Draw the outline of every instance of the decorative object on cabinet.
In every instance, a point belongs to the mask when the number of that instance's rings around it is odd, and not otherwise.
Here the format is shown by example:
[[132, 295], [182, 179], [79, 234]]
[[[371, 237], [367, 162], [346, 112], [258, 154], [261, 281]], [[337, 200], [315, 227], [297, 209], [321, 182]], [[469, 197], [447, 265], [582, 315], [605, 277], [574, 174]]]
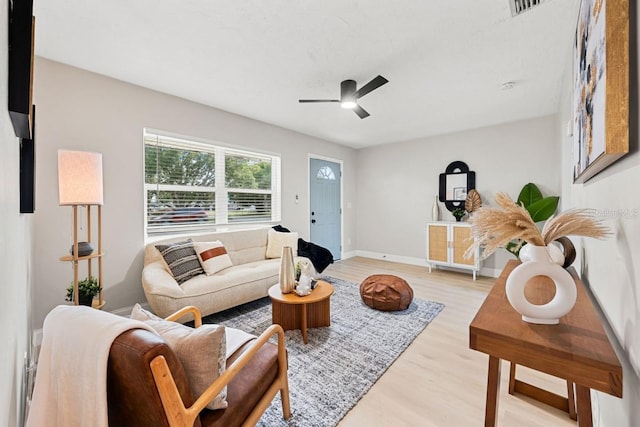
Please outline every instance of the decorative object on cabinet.
[[629, 13], [630, 9], [628, 0], [590, 1], [582, 0], [576, 28], [573, 58], [574, 82], [573, 121], [573, 175], [574, 183], [582, 183], [588, 180], [629, 152]]
[[[102, 154], [91, 152], [58, 150], [58, 170], [59, 206], [73, 206], [73, 246], [70, 254], [60, 258], [61, 261], [71, 261], [74, 273], [72, 285], [73, 301], [76, 306], [80, 303], [79, 294], [79, 261], [87, 261], [87, 277], [92, 278], [92, 267], [93, 259], [97, 260], [98, 269], [97, 284], [99, 288], [96, 308], [102, 308], [104, 304], [102, 290], [103, 286], [102, 261], [103, 254], [101, 222], [102, 216], [103, 190]], [[79, 216], [78, 209], [82, 207], [86, 209], [86, 242], [91, 246], [92, 236], [92, 221], [91, 214], [93, 206], [97, 208], [97, 251], [92, 251], [89, 255], [83, 256], [80, 250], [83, 242], [79, 242]]]
[[481, 198], [479, 194], [475, 189], [468, 190], [467, 196], [464, 207], [467, 212], [471, 214], [473, 212], [478, 209], [482, 206], [482, 202]]
[[457, 222], [461, 222], [462, 218], [466, 215], [466, 212], [464, 208], [455, 208], [451, 213], [455, 218]]
[[[474, 280], [476, 279], [476, 275], [480, 268], [480, 263], [479, 246], [472, 247], [472, 233], [470, 223], [446, 222], [433, 222], [427, 224], [427, 261], [430, 273], [433, 266], [440, 266], [456, 268], [468, 270], [472, 270]], [[465, 254], [470, 247], [474, 248], [470, 257], [465, 257]]]
[[469, 170], [467, 164], [461, 161], [454, 161], [447, 166], [444, 173], [439, 175], [439, 200], [444, 203], [446, 208], [451, 211], [457, 208], [464, 208], [465, 202], [468, 194], [471, 189], [475, 189], [475, 172]]
[[436, 222], [440, 220], [440, 209], [438, 200], [438, 196], [437, 193], [434, 197], [434, 201], [432, 209], [432, 221]]

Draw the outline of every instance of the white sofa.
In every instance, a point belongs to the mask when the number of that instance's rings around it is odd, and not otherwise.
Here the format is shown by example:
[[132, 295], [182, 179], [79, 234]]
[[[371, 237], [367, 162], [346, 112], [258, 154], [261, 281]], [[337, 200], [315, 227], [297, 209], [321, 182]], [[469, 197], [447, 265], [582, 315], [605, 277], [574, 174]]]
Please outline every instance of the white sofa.
[[[160, 317], [165, 317], [185, 306], [193, 305], [199, 308], [203, 316], [217, 312], [267, 296], [269, 287], [279, 282], [280, 258], [266, 259], [269, 228], [254, 229], [176, 237], [155, 241], [146, 245], [142, 275], [142, 284], [146, 298], [152, 310]], [[180, 284], [176, 281], [156, 245], [167, 244], [185, 240], [189, 237], [195, 242], [221, 241], [230, 257], [233, 265], [212, 275], [201, 274], [191, 278]], [[295, 262], [307, 258], [296, 257]]]

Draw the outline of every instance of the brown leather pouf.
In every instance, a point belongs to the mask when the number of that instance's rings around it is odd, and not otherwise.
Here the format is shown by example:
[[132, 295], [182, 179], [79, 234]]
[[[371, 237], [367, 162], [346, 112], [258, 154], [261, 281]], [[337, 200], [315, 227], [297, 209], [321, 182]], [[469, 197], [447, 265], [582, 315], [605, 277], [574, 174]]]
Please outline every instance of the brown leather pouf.
[[406, 310], [411, 303], [413, 298], [413, 290], [405, 280], [399, 277], [391, 275], [371, 275], [364, 280], [360, 286], [360, 294], [363, 301], [369, 307], [383, 311], [391, 311]]

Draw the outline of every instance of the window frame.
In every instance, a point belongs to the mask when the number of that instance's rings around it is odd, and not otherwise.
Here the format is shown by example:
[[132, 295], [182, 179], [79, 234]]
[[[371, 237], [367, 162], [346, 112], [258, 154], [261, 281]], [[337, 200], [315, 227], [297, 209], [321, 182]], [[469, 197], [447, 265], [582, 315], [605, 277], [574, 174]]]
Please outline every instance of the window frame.
[[[217, 142], [212, 142], [192, 137], [178, 136], [157, 130], [144, 128], [143, 133], [142, 143], [143, 159], [143, 220], [146, 237], [161, 235], [171, 235], [202, 231], [213, 231], [219, 228], [244, 227], [275, 223], [281, 221], [281, 153], [268, 152], [251, 148], [239, 147]], [[200, 186], [147, 183], [146, 156], [146, 147], [152, 143], [154, 138], [157, 145], [178, 149], [214, 153], [215, 169], [214, 186]], [[202, 223], [149, 225], [148, 191], [164, 191], [213, 192], [215, 196], [214, 200], [215, 218], [213, 222]], [[226, 174], [225, 159], [227, 155], [242, 156], [270, 161], [270, 170], [271, 180], [269, 189], [226, 187]], [[270, 213], [270, 219], [257, 217], [246, 220], [231, 220], [229, 214], [229, 193], [241, 193], [261, 195], [270, 195], [270, 207], [266, 213]]]

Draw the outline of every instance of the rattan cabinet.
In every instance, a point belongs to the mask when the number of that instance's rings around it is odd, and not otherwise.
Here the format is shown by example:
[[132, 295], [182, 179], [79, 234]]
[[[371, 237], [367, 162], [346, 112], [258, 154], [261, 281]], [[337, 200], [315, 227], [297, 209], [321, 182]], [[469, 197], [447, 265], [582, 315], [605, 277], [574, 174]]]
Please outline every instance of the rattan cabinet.
[[465, 258], [465, 253], [472, 243], [472, 236], [470, 224], [461, 222], [432, 222], [427, 224], [427, 255], [426, 257], [430, 272], [434, 266], [448, 267], [459, 269], [471, 270], [473, 275], [473, 280], [475, 280], [480, 268], [479, 249], [476, 249], [470, 258]]

